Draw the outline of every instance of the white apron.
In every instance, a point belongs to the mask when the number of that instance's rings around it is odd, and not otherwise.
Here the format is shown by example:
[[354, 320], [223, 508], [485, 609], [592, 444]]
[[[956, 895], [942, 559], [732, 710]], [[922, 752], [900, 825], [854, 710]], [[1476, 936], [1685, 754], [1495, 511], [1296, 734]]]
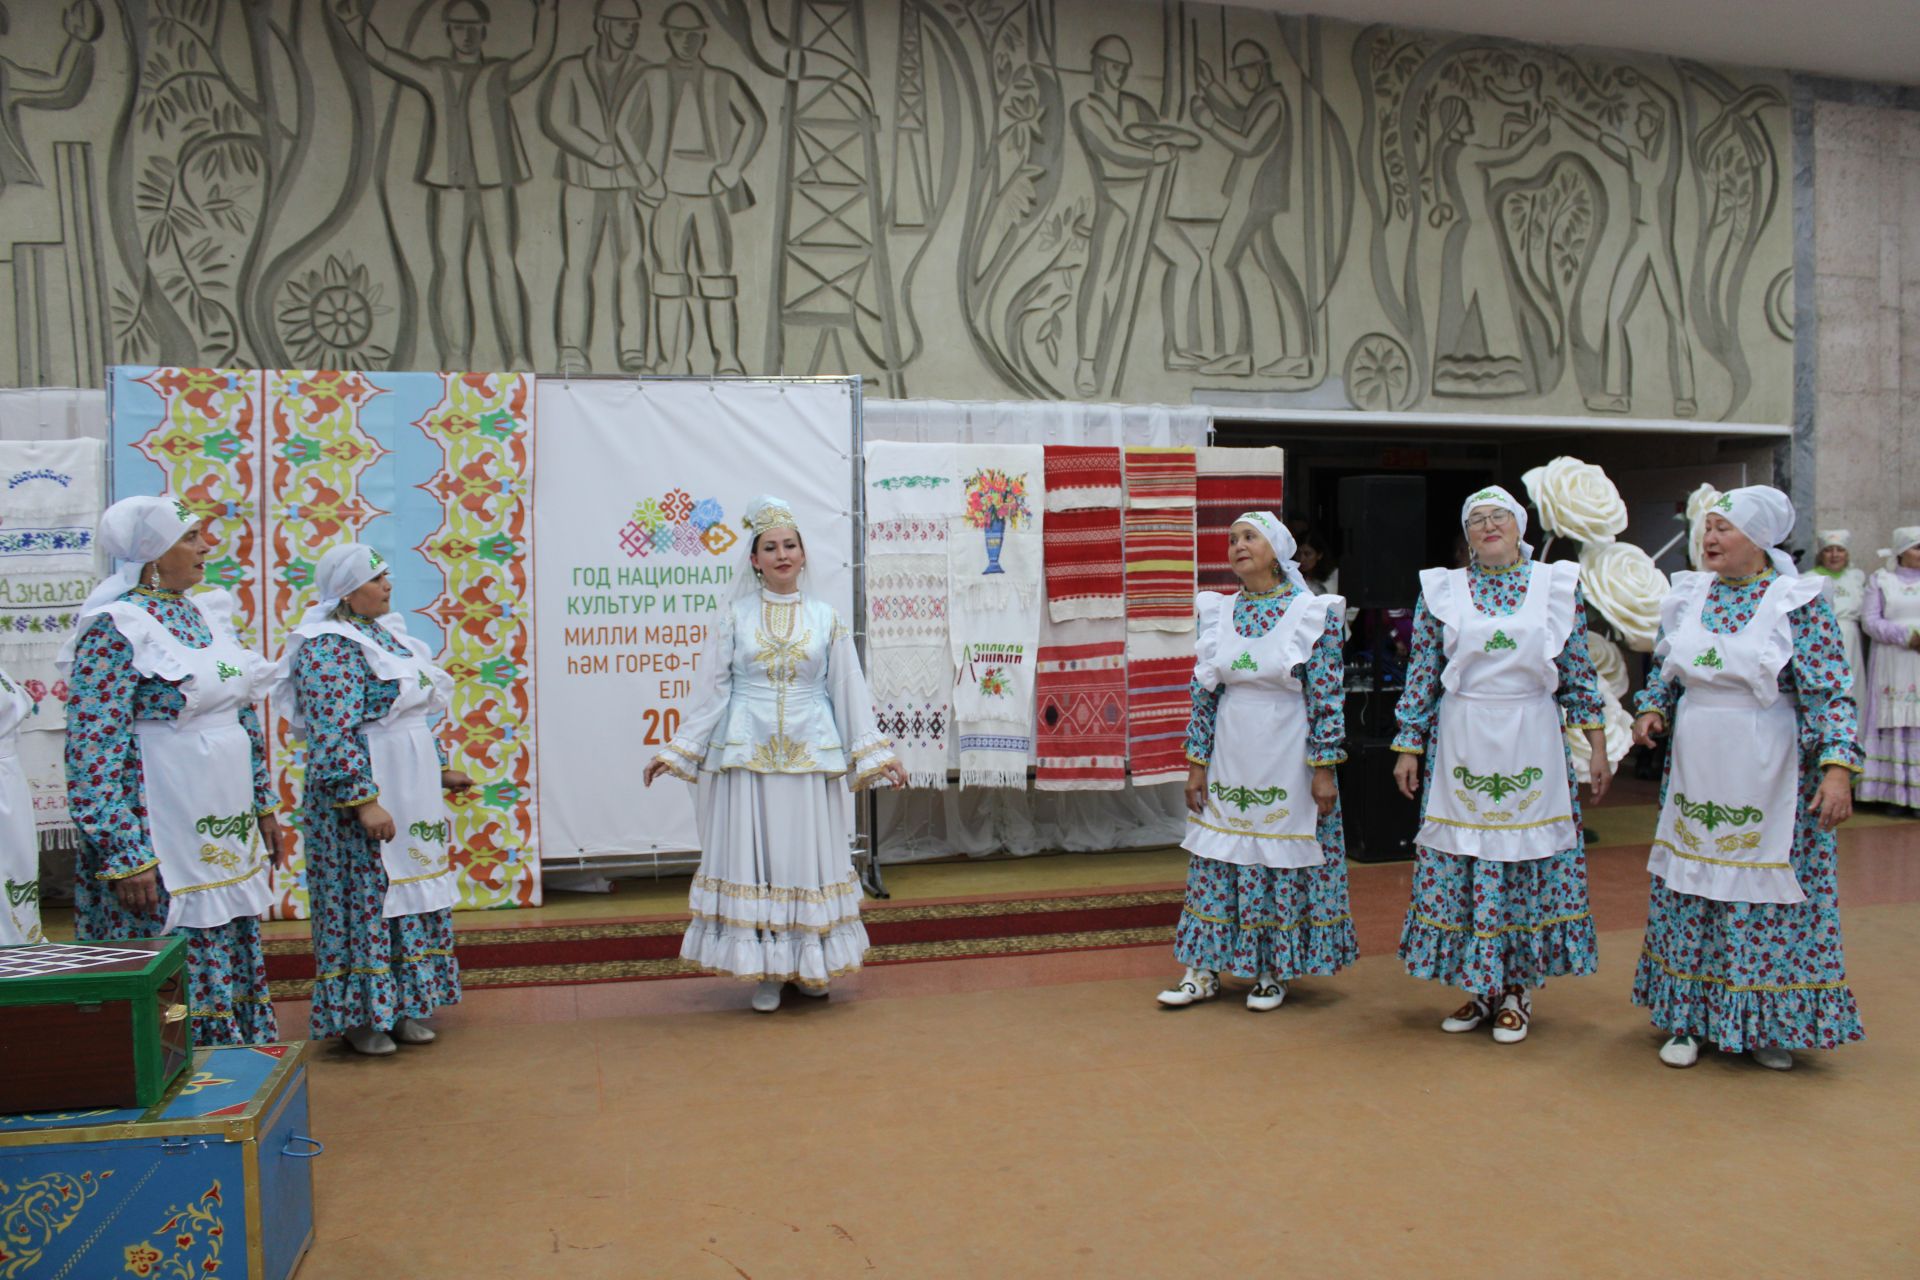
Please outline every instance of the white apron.
[[1237, 634], [1231, 621], [1236, 596], [1208, 593], [1202, 597], [1202, 636], [1195, 676], [1204, 687], [1220, 689], [1205, 812], [1188, 816], [1182, 847], [1201, 857], [1239, 865], [1294, 868], [1321, 866], [1325, 858], [1317, 837], [1318, 814], [1311, 793], [1313, 769], [1307, 762], [1309, 720], [1302, 683], [1293, 675], [1323, 633], [1330, 610], [1345, 608], [1343, 598], [1297, 591], [1280, 618], [1265, 635], [1251, 639]]
[[[382, 904], [384, 918], [429, 913], [454, 906], [458, 897], [458, 878], [450, 862], [452, 823], [441, 781], [442, 770], [434, 744], [432, 720], [449, 708], [453, 679], [433, 663], [425, 643], [407, 634], [401, 616], [392, 613], [379, 621], [409, 652], [404, 655], [391, 653], [363, 632], [343, 622], [304, 624], [294, 632], [302, 641], [324, 634], [340, 635], [358, 644], [375, 679], [398, 682], [399, 694], [384, 716], [362, 724], [379, 802], [395, 821], [396, 836], [382, 845], [381, 859], [390, 882]], [[276, 674], [276, 696], [285, 707], [298, 705], [290, 686], [294, 647]], [[304, 717], [294, 717], [297, 727], [304, 725]]]
[[29, 785], [17, 753], [18, 731], [22, 723], [38, 711], [32, 696], [0, 672], [0, 946], [29, 944], [45, 941], [40, 927], [38, 850]]
[[1420, 845], [1451, 854], [1507, 863], [1543, 858], [1578, 847], [1560, 713], [1554, 697], [1559, 681], [1555, 663], [1571, 628], [1577, 565], [1533, 563], [1523, 601], [1514, 613], [1499, 617], [1482, 612], [1472, 601], [1468, 571], [1429, 569], [1421, 573], [1422, 591], [1429, 609], [1443, 626], [1444, 666], [1436, 751], [1430, 761], [1425, 818], [1416, 838]]
[[1823, 574], [1813, 575], [1823, 583], [1823, 590], [1834, 611], [1841, 635], [1848, 667], [1852, 677], [1852, 693], [1858, 706], [1864, 711], [1868, 693], [1861, 622], [1867, 578], [1863, 571], [1851, 567], [1836, 578]]
[[[1875, 644], [1869, 693], [1856, 692], [1856, 699], [1863, 704], [1868, 695], [1873, 699], [1873, 725], [1876, 730], [1920, 728], [1920, 653], [1900, 645]], [[1882, 615], [1885, 620], [1910, 632], [1920, 628], [1920, 581], [1906, 582], [1891, 570], [1876, 570], [1875, 576], [1882, 598]]]
[[254, 793], [251, 745], [238, 713], [255, 701], [268, 669], [263, 659], [241, 645], [233, 628], [234, 599], [218, 591], [188, 598], [207, 620], [213, 643], [203, 649], [191, 649], [141, 607], [121, 600], [103, 607], [133, 650], [133, 665], [143, 675], [176, 682], [185, 704], [175, 720], [136, 720], [132, 728], [141, 751], [144, 796], [151, 842], [170, 898], [163, 933], [182, 928], [214, 928], [239, 918], [262, 915], [272, 903], [269, 853], [259, 832]]
[[1684, 684], [1672, 728], [1670, 773], [1647, 869], [1674, 891], [1718, 901], [1757, 903], [1801, 903], [1806, 897], [1789, 863], [1798, 815], [1799, 739], [1793, 702], [1780, 696], [1776, 675], [1793, 654], [1789, 613], [1820, 594], [1819, 582], [1782, 575], [1771, 584], [1747, 627], [1731, 635], [1709, 632], [1701, 621], [1711, 574], [1679, 574], [1661, 613], [1666, 636], [1657, 652], [1664, 680]]

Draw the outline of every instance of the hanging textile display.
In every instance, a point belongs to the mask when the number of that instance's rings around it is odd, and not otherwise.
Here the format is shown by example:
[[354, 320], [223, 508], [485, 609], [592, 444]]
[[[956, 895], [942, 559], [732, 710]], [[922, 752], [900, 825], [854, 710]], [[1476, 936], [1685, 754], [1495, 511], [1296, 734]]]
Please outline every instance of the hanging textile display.
[[1044, 542], [1047, 600], [1050, 618], [1056, 622], [1078, 619], [1122, 618], [1125, 614], [1124, 554], [1121, 511], [1116, 507], [1049, 512]]
[[1127, 768], [1126, 659], [1123, 639], [1082, 644], [1041, 646], [1036, 679], [1035, 786], [1037, 790], [1123, 790]]
[[955, 446], [874, 442], [865, 448], [868, 644], [868, 673], [880, 729], [891, 738], [912, 787], [945, 789], [952, 760], [953, 659], [949, 644], [949, 537], [961, 509], [962, 493]]
[[1227, 533], [1234, 520], [1242, 513], [1261, 510], [1278, 511], [1282, 508], [1284, 451], [1277, 447], [1253, 448], [1200, 447], [1196, 452], [1196, 511], [1197, 589], [1230, 593], [1240, 588], [1226, 557]]
[[1193, 508], [1196, 500], [1196, 468], [1195, 449], [1191, 447], [1149, 447], [1136, 446], [1125, 449], [1126, 502], [1130, 509]]
[[1039, 604], [1043, 580], [1044, 458], [1041, 446], [972, 445], [958, 451], [963, 499], [950, 536], [950, 644], [955, 664], [954, 715], [962, 786], [1025, 787], [1032, 748], [1035, 667], [1039, 637]]
[[1128, 509], [1125, 514], [1125, 598], [1128, 631], [1192, 632], [1195, 626], [1195, 540], [1193, 507], [1179, 509], [1145, 510]]
[[1098, 508], [1119, 508], [1123, 495], [1121, 453], [1117, 447], [1046, 445], [1045, 453], [1046, 510], [1056, 512]]
[[[525, 374], [256, 371], [118, 367], [111, 372], [115, 497], [167, 492], [203, 515], [217, 544], [206, 579], [236, 596], [243, 641], [275, 657], [308, 603], [314, 566], [327, 548], [352, 539], [376, 544], [391, 564], [394, 603], [456, 681], [453, 704], [437, 729], [451, 763], [476, 781], [452, 811], [462, 907], [510, 907], [540, 902], [535, 842], [537, 790], [534, 750], [531, 478], [534, 378]], [[292, 811], [299, 796], [304, 753], [284, 715], [268, 706], [269, 757], [284, 807]], [[303, 854], [297, 850], [290, 869], [274, 874], [275, 917], [308, 915]]]
[[38, 708], [22, 729], [41, 733], [65, 728], [66, 683], [53, 668], [54, 657], [77, 623], [77, 612], [98, 573], [93, 538], [103, 507], [103, 443], [90, 439], [39, 441], [0, 441], [0, 667], [33, 696]]
[[1128, 756], [1133, 785], [1138, 786], [1185, 780], [1188, 771], [1185, 743], [1191, 708], [1190, 684], [1194, 668], [1193, 655], [1143, 658], [1130, 649], [1126, 672]]

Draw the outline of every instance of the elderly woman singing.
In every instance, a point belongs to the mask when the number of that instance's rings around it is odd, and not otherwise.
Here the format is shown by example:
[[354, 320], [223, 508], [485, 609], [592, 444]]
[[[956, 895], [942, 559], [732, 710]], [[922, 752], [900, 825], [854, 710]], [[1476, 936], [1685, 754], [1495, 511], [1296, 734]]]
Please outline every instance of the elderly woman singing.
[[1533, 991], [1554, 976], [1592, 974], [1597, 963], [1574, 771], [1562, 723], [1586, 733], [1592, 749], [1588, 783], [1596, 800], [1606, 793], [1611, 775], [1604, 747], [1602, 698], [1587, 644], [1586, 610], [1574, 563], [1533, 563], [1524, 509], [1503, 487], [1491, 486], [1468, 496], [1459, 515], [1471, 556], [1467, 568], [1423, 570], [1406, 688], [1397, 707], [1395, 783], [1411, 799], [1420, 788], [1422, 755], [1428, 757], [1412, 895], [1398, 952], [1411, 975], [1462, 987], [1471, 999], [1440, 1023], [1443, 1032], [1467, 1033], [1489, 1023], [1496, 1043], [1515, 1044], [1529, 1035]]
[[1294, 558], [1295, 540], [1271, 511], [1242, 514], [1228, 530], [1228, 559], [1243, 588], [1232, 595], [1204, 592], [1198, 598], [1198, 630], [1188, 738], [1187, 834], [1182, 844], [1191, 854], [1184, 905], [1175, 936], [1175, 957], [1187, 967], [1180, 981], [1157, 997], [1162, 1006], [1183, 1007], [1218, 996], [1222, 970], [1254, 981], [1245, 1003], [1255, 1012], [1279, 1008], [1292, 977], [1334, 974], [1358, 954], [1349, 903], [1345, 842], [1333, 768], [1345, 758], [1342, 647], [1345, 600], [1334, 594], [1313, 595]]
[[1791, 502], [1777, 489], [1755, 485], [1725, 493], [1704, 517], [1704, 573], [1678, 573], [1662, 605], [1656, 669], [1638, 700], [1635, 740], [1650, 747], [1654, 735], [1672, 732], [1661, 810], [1649, 864], [1652, 880], [1648, 923], [1632, 996], [1669, 1037], [1658, 1054], [1669, 1067], [1691, 1067], [1704, 1039], [1778, 1071], [1792, 1068], [1794, 1049], [1831, 1048], [1863, 1036], [1856, 1001], [1846, 981], [1837, 897], [1835, 827], [1852, 814], [1851, 779], [1861, 760], [1844, 643], [1818, 577], [1800, 576], [1778, 546], [1796, 523]]

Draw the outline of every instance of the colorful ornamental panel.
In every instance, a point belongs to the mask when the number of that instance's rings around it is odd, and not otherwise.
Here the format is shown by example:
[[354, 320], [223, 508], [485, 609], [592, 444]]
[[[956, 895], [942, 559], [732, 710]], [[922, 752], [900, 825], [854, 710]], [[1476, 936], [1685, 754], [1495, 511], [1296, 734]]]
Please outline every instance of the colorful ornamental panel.
[[[454, 818], [453, 861], [461, 871], [460, 906], [484, 908], [535, 905], [540, 900], [535, 831], [531, 509], [533, 387], [532, 375], [158, 369], [114, 370], [115, 496], [168, 491], [207, 516], [218, 543], [208, 580], [234, 592], [241, 607], [243, 639], [275, 658], [312, 600], [313, 574], [321, 553], [343, 541], [369, 541], [391, 560], [395, 608], [409, 613], [412, 632], [427, 640], [456, 683], [452, 707], [439, 728], [451, 765], [473, 776], [475, 788], [450, 800]], [[269, 707], [268, 728], [272, 765], [286, 815], [297, 822], [305, 748], [280, 709]], [[304, 918], [309, 914], [303, 853], [297, 850], [289, 870], [275, 874], [275, 917]]]

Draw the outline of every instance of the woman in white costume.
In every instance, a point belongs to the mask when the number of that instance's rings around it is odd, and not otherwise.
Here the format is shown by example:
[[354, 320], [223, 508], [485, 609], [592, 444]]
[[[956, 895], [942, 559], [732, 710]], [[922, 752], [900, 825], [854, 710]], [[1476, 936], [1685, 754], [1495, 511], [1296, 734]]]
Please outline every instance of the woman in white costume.
[[1344, 758], [1343, 597], [1313, 593], [1293, 559], [1294, 539], [1272, 512], [1250, 512], [1239, 517], [1229, 529], [1228, 560], [1243, 588], [1235, 594], [1200, 593], [1187, 755], [1191, 768], [1185, 796], [1190, 811], [1184, 846], [1191, 854], [1184, 905], [1175, 936], [1175, 958], [1187, 967], [1180, 981], [1157, 997], [1162, 1006], [1182, 1007], [1216, 997], [1222, 971], [1253, 980], [1246, 1007], [1259, 1012], [1280, 1007], [1292, 977], [1334, 974], [1358, 954], [1349, 903], [1344, 837], [1334, 770]]
[[1867, 690], [1865, 659], [1861, 622], [1867, 586], [1867, 574], [1850, 563], [1850, 530], [1820, 531], [1817, 538], [1814, 566], [1808, 571], [1822, 579], [1824, 591], [1837, 619], [1853, 683], [1852, 688], [1857, 706], [1864, 710]]
[[666, 772], [698, 785], [696, 804], [702, 856], [689, 898], [692, 917], [680, 953], [705, 970], [758, 982], [751, 1006], [762, 1013], [777, 1010], [787, 982], [811, 996], [825, 996], [829, 980], [860, 968], [868, 940], [859, 916], [860, 885], [852, 864], [851, 794], [882, 781], [903, 787], [908, 779], [875, 721], [872, 699], [848, 628], [831, 606], [802, 592], [805, 546], [789, 505], [765, 496], [748, 509], [749, 553], [735, 594], [702, 661], [696, 696], [679, 732], [644, 770], [647, 785]]
[[1892, 546], [1881, 552], [1887, 563], [1868, 578], [1861, 623], [1873, 642], [1868, 680], [1854, 692], [1864, 720], [1862, 739], [1866, 767], [1859, 798], [1920, 810], [1920, 525], [1895, 529]]
[[30, 694], [0, 671], [0, 896], [0, 947], [45, 941], [40, 927], [38, 852], [30, 789], [17, 752], [19, 729], [39, 709]]
[[450, 769], [431, 722], [448, 708], [454, 681], [432, 661], [426, 643], [409, 635], [402, 617], [389, 611], [393, 587], [386, 561], [372, 547], [353, 542], [327, 550], [315, 568], [317, 599], [294, 629], [277, 672], [272, 697], [307, 741], [303, 809], [316, 976], [310, 1012], [312, 1038], [340, 1036], [357, 1052], [381, 1057], [396, 1052], [396, 1043], [425, 1044], [437, 1037], [421, 1020], [462, 997], [451, 920], [459, 877], [450, 862], [452, 825], [444, 791], [464, 791], [473, 784], [465, 773]]
[[1831, 1048], [1863, 1036], [1857, 1005], [1846, 980], [1837, 896], [1835, 828], [1852, 813], [1850, 773], [1858, 770], [1859, 748], [1842, 643], [1818, 579], [1798, 574], [1779, 546], [1796, 521], [1787, 495], [1767, 486], [1750, 486], [1725, 493], [1703, 516], [1704, 573], [1677, 573], [1662, 606], [1655, 668], [1638, 699], [1637, 742], [1673, 731], [1652, 853], [1649, 916], [1632, 998], [1669, 1037], [1658, 1054], [1669, 1067], [1691, 1067], [1704, 1039], [1778, 1071], [1792, 1068], [1792, 1049]]
[[[1587, 642], [1586, 610], [1575, 562], [1532, 562], [1524, 509], [1503, 487], [1491, 486], [1468, 496], [1459, 515], [1469, 550], [1468, 568], [1423, 570], [1406, 688], [1397, 706], [1395, 781], [1404, 795], [1422, 799], [1411, 901], [1398, 951], [1410, 975], [1464, 988], [1471, 999], [1440, 1024], [1444, 1032], [1465, 1033], [1489, 1024], [1495, 1042], [1514, 1044], [1529, 1034], [1533, 991], [1555, 976], [1591, 974], [1597, 963], [1575, 774], [1562, 723], [1586, 734], [1592, 750], [1587, 780], [1594, 800], [1604, 797], [1612, 776], [1604, 746], [1603, 705]], [[1425, 788], [1421, 791], [1421, 756], [1431, 753]]]
[[283, 859], [275, 793], [266, 765], [265, 740], [253, 705], [270, 679], [272, 666], [242, 643], [234, 626], [238, 603], [223, 589], [186, 595], [203, 583], [211, 543], [200, 516], [170, 497], [134, 497], [115, 503], [101, 517], [98, 540], [114, 567], [82, 604], [78, 629], [55, 663], [70, 683], [65, 761], [71, 813], [83, 839], [75, 880], [75, 927], [81, 942], [152, 938], [177, 930], [186, 937], [190, 1016], [196, 1045], [271, 1043], [279, 1036], [266, 978], [258, 917], [272, 904], [267, 863]]

